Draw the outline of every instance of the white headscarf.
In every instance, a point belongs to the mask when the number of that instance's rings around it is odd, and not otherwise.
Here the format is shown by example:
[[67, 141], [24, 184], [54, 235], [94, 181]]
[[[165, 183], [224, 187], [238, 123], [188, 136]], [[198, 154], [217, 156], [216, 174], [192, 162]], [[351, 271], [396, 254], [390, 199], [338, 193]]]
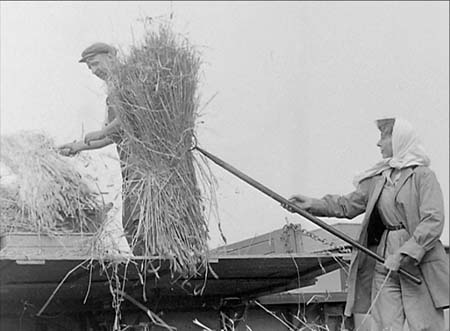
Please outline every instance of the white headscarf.
[[356, 187], [363, 179], [369, 178], [380, 173], [389, 168], [402, 169], [415, 165], [428, 166], [430, 165], [430, 160], [425, 151], [412, 125], [407, 121], [401, 118], [396, 118], [393, 128], [392, 137], [393, 156], [389, 158], [384, 159], [365, 171], [359, 174], [354, 178], [353, 182]]

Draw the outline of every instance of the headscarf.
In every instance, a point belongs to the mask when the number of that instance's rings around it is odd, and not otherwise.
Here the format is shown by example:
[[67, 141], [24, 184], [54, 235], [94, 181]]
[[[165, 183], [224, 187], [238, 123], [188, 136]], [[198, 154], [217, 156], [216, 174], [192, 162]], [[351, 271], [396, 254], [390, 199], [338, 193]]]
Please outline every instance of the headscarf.
[[398, 169], [403, 169], [414, 165], [421, 166], [430, 166], [430, 160], [425, 151], [418, 136], [413, 127], [407, 120], [400, 118], [396, 118], [393, 128], [392, 137], [393, 156], [382, 160], [370, 168], [357, 175], [353, 180], [353, 184], [356, 186], [363, 180], [379, 174], [386, 170], [391, 168]]

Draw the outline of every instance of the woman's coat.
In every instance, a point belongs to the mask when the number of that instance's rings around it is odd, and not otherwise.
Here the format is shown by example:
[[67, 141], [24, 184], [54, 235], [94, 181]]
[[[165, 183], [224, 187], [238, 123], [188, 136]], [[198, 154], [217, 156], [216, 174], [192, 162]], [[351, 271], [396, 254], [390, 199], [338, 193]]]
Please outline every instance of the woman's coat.
[[[411, 237], [400, 249], [399, 251], [412, 257], [417, 261], [416, 265], [405, 266], [406, 269], [422, 279], [428, 287], [433, 302], [436, 308], [445, 308], [449, 306], [449, 259], [440, 240], [444, 225], [444, 208], [442, 192], [434, 172], [426, 166], [404, 168], [396, 188], [395, 199], [400, 211], [404, 214], [404, 225]], [[365, 216], [362, 225], [359, 242], [370, 249], [375, 251], [383, 230], [383, 226], [377, 212], [376, 204], [385, 183], [385, 177], [380, 174], [363, 180], [358, 186], [357, 190], [345, 196], [328, 195], [320, 199], [314, 199], [310, 212], [318, 216], [352, 218], [365, 212]], [[375, 263], [374, 259], [355, 249], [352, 255], [352, 259], [347, 283], [348, 287], [347, 301], [345, 313], [348, 317], [353, 313], [366, 313], [371, 303], [371, 292]]]

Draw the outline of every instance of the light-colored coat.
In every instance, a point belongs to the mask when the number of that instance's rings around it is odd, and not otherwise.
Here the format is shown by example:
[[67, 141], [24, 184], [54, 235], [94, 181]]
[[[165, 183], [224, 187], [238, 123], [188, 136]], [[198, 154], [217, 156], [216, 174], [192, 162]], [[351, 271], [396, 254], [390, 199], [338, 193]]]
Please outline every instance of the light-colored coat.
[[[396, 186], [395, 199], [400, 211], [404, 214], [404, 225], [411, 237], [400, 249], [400, 251], [414, 258], [418, 266], [406, 266], [406, 269], [422, 279], [428, 287], [435, 308], [445, 308], [449, 306], [449, 260], [440, 239], [444, 225], [444, 208], [442, 192], [439, 184], [433, 171], [426, 167], [419, 166], [402, 169], [401, 176]], [[375, 251], [376, 247], [368, 247], [368, 237], [374, 234], [368, 232], [369, 225], [373, 220], [372, 215], [386, 179], [381, 175], [376, 175], [361, 182], [356, 191], [344, 196], [328, 195], [321, 199], [314, 199], [313, 206], [309, 211], [317, 216], [352, 218], [365, 212], [365, 216], [362, 224], [359, 242], [365, 246]], [[371, 304], [371, 291], [372, 279], [374, 272], [375, 260], [356, 249], [353, 253], [348, 279], [348, 292], [345, 313], [348, 317], [353, 313], [366, 313]]]

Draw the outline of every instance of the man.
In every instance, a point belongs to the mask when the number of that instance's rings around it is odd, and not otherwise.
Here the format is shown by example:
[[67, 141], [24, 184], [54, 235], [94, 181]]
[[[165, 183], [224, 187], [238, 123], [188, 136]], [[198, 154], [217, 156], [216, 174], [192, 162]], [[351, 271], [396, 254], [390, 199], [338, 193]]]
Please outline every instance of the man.
[[[91, 132], [85, 135], [84, 141], [77, 141], [60, 146], [59, 148], [62, 154], [67, 155], [74, 155], [82, 151], [102, 148], [116, 142], [116, 143], [120, 142], [119, 132], [120, 130], [120, 124], [111, 107], [108, 107], [107, 120], [105, 124], [105, 127], [98, 131]], [[115, 48], [105, 43], [95, 43], [84, 50], [81, 55], [83, 57], [78, 61], [81, 63], [86, 63], [91, 72], [98, 77], [108, 83], [112, 67], [117, 63], [117, 52]]]
[[[133, 228], [132, 224], [136, 217], [138, 210], [132, 202], [130, 197], [126, 194], [125, 189], [130, 188], [129, 183], [132, 177], [136, 179], [136, 174], [132, 174], [128, 164], [128, 156], [127, 145], [120, 127], [120, 122], [115, 111], [113, 106], [109, 101], [109, 96], [106, 100], [107, 106], [107, 114], [105, 124], [103, 128], [86, 134], [83, 140], [71, 142], [63, 145], [59, 147], [61, 154], [68, 156], [74, 155], [82, 151], [99, 149], [115, 143], [119, 155], [123, 182], [122, 186], [123, 208], [122, 222], [130, 243], [130, 236]], [[83, 51], [81, 55], [80, 63], [86, 63], [91, 72], [96, 76], [104, 81], [108, 85], [111, 78], [112, 69], [118, 65], [117, 50], [113, 47], [104, 43], [95, 43]]]

